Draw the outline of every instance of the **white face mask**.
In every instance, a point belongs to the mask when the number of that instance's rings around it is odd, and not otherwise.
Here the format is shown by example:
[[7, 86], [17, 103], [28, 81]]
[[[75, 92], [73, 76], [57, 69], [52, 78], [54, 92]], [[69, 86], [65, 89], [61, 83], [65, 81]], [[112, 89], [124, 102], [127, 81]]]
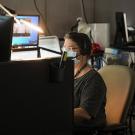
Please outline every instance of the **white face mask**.
[[76, 52], [63, 47], [62, 50], [63, 51], [67, 52], [67, 57], [74, 58], [75, 58], [77, 53]]

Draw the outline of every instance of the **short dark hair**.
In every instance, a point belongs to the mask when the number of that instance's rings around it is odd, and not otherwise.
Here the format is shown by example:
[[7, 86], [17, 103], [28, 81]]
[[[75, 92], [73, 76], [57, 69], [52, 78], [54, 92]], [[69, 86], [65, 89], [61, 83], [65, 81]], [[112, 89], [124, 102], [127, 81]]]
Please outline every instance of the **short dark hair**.
[[89, 37], [87, 37], [89, 36], [83, 33], [71, 32], [69, 33], [67, 33], [64, 38], [66, 39], [70, 39], [75, 42], [77, 43], [78, 47], [79, 47], [81, 52], [79, 52], [83, 55], [90, 55], [91, 53], [91, 41]]

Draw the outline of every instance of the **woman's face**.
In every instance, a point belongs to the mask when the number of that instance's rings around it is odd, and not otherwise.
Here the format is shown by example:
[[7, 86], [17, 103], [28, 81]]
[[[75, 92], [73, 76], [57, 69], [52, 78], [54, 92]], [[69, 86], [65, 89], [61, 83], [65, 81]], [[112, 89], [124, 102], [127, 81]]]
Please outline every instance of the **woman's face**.
[[75, 65], [82, 64], [82, 63], [86, 63], [88, 59], [87, 60], [87, 56], [83, 56], [81, 53], [81, 51], [79, 47], [76, 42], [75, 42], [72, 40], [67, 38], [66, 40], [65, 38], [64, 46], [63, 46], [67, 51], [71, 51], [76, 52], [76, 56], [77, 56], [75, 60]]
[[63, 47], [68, 50], [73, 51], [77, 53], [77, 55], [80, 55], [80, 49], [77, 44], [77, 43], [70, 39], [65, 39], [64, 46]]

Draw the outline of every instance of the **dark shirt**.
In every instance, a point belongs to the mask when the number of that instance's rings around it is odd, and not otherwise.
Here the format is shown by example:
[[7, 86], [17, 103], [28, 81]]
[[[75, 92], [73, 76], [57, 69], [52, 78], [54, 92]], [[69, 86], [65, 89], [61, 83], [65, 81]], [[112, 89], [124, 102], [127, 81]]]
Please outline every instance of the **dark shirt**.
[[92, 118], [88, 121], [84, 121], [81, 123], [91, 126], [102, 126], [106, 121], [105, 109], [106, 101], [106, 88], [105, 84], [103, 80], [97, 71], [93, 70], [88, 71], [86, 74], [81, 77], [74, 80], [74, 108], [81, 107], [85, 109], [89, 114]]

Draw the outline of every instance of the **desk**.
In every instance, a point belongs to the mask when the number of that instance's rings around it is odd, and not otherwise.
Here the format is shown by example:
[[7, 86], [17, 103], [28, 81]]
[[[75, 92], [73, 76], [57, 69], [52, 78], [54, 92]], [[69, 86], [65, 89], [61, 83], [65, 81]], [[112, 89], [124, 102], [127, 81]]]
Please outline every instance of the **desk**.
[[[11, 53], [11, 60], [28, 60], [32, 59], [47, 58], [51, 58], [60, 57], [61, 55], [61, 51], [58, 38], [55, 36], [48, 36], [44, 37], [40, 37], [39, 40], [39, 45], [37, 47], [31, 48], [23, 48], [19, 49], [21, 48], [16, 49], [18, 48], [13, 48], [13, 51]], [[57, 52], [59, 53], [56, 53]]]
[[51, 52], [40, 49], [40, 57], [37, 56], [39, 56], [38, 52], [39, 53], [36, 49], [35, 50], [23, 51], [12, 51], [11, 54], [11, 60], [31, 60], [36, 59], [51, 58], [60, 57], [61, 55], [60, 54], [56, 54]]
[[127, 46], [123, 47], [116, 48], [124, 51], [132, 52], [135, 52], [135, 46]]
[[24, 60], [37, 59], [37, 50], [33, 50], [31, 51], [23, 51], [11, 52], [11, 60]]

